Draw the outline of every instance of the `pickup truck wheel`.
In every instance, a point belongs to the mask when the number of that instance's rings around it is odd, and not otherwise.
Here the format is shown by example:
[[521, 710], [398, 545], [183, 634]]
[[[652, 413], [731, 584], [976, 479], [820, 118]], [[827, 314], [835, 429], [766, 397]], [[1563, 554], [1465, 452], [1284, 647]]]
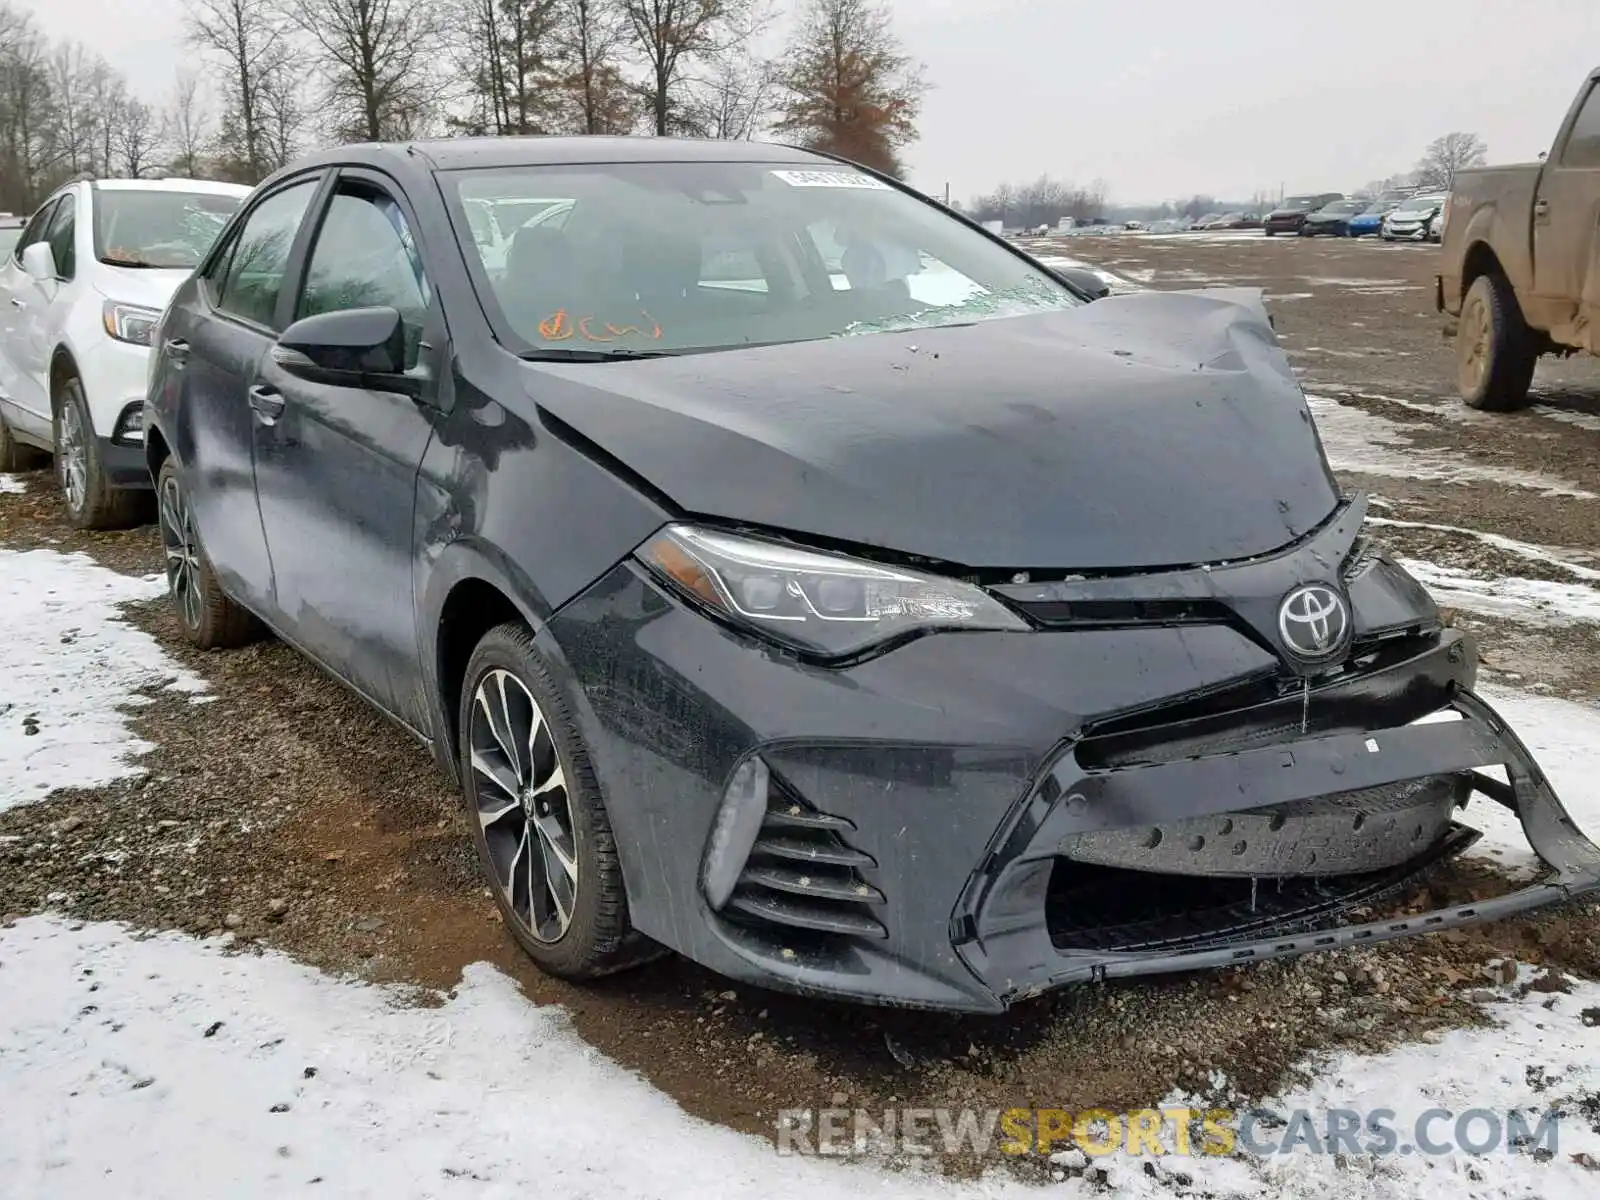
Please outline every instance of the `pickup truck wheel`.
[[1486, 411], [1508, 412], [1525, 407], [1538, 355], [1536, 343], [1522, 316], [1513, 290], [1503, 277], [1489, 273], [1478, 277], [1469, 289], [1462, 308], [1456, 347], [1458, 386], [1462, 399], [1469, 407]]
[[103, 470], [88, 404], [79, 379], [69, 378], [62, 385], [56, 397], [53, 434], [57, 478], [61, 488], [70, 523], [78, 529], [93, 530], [122, 529], [148, 520], [150, 497], [146, 492], [113, 487]]

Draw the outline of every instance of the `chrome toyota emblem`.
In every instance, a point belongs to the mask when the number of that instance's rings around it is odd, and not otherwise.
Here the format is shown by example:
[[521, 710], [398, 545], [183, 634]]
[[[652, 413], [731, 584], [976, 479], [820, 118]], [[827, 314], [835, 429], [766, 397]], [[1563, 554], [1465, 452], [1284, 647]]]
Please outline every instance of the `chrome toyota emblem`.
[[1332, 587], [1321, 584], [1309, 584], [1294, 589], [1281, 602], [1278, 617], [1279, 632], [1285, 648], [1298, 659], [1311, 662], [1327, 659], [1341, 652], [1349, 638], [1351, 623], [1348, 606], [1342, 595]]

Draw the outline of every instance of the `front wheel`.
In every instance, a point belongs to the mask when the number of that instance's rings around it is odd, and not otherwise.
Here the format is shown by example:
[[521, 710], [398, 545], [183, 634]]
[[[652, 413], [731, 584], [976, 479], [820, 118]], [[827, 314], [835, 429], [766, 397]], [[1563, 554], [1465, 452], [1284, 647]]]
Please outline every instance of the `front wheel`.
[[1538, 356], [1532, 332], [1526, 326], [1512, 287], [1502, 276], [1487, 273], [1474, 280], [1463, 302], [1456, 343], [1458, 389], [1465, 404], [1479, 410], [1503, 412], [1523, 408], [1529, 403], [1529, 391]]
[[525, 626], [507, 623], [490, 631], [479, 644], [466, 670], [459, 716], [459, 760], [473, 840], [502, 918], [522, 947], [546, 973], [570, 979], [591, 979], [631, 966], [650, 955], [652, 946], [632, 930], [621, 868], [607, 812], [586, 749], [566, 699]]
[[264, 631], [255, 617], [225, 594], [198, 539], [192, 513], [176, 460], [170, 456], [162, 465], [157, 478], [157, 520], [164, 553], [169, 596], [186, 640], [204, 650], [237, 647], [259, 639]]
[[54, 405], [54, 448], [57, 478], [61, 488], [69, 521], [75, 528], [87, 530], [121, 529], [140, 523], [147, 518], [148, 493], [114, 487], [104, 469], [88, 404], [80, 380], [70, 377], [62, 384]]

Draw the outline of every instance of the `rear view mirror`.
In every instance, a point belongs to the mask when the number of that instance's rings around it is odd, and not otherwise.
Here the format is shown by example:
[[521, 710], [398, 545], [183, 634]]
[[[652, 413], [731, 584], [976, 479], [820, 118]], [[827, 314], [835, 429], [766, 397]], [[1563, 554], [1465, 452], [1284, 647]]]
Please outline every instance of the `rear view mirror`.
[[47, 242], [41, 241], [29, 245], [23, 250], [22, 265], [27, 274], [37, 282], [44, 282], [53, 280], [58, 276], [51, 246]]
[[400, 312], [391, 307], [369, 307], [317, 314], [295, 322], [280, 334], [273, 349], [273, 360], [288, 373], [311, 382], [394, 391], [416, 396], [420, 391], [420, 378], [406, 374], [406, 331]]
[[1083, 268], [1056, 268], [1052, 272], [1056, 277], [1073, 289], [1086, 295], [1091, 302], [1111, 295], [1110, 286], [1097, 274], [1091, 270]]

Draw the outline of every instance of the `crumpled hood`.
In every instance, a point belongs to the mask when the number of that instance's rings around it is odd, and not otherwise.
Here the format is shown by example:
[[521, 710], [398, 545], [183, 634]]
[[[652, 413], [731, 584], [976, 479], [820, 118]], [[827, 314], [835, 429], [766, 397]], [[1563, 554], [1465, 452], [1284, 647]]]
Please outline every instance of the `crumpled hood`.
[[1267, 322], [1259, 291], [1114, 296], [1074, 310], [953, 327], [613, 364], [527, 364], [526, 389], [547, 416], [579, 433], [691, 514], [892, 550], [971, 568], [1142, 568], [1231, 560], [1270, 552], [1312, 530], [1333, 511], [1339, 496], [1303, 396]]

